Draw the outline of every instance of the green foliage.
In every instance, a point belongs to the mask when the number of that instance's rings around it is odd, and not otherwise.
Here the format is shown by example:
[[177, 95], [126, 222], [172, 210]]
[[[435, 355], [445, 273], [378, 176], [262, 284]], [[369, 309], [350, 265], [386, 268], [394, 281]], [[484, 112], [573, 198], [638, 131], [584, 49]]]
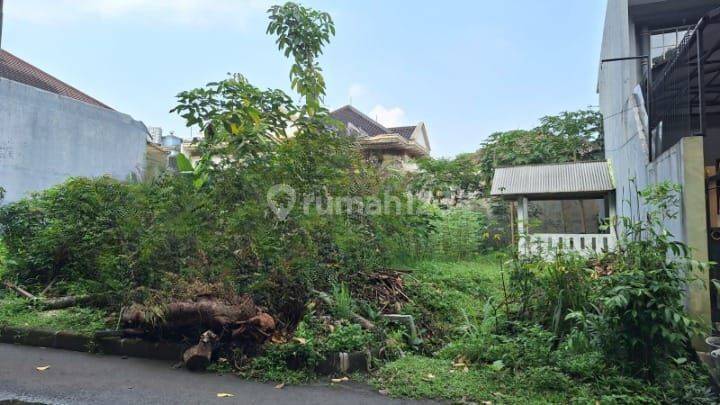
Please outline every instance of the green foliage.
[[[328, 203], [343, 197], [397, 202], [395, 206], [408, 207], [404, 178], [398, 175], [382, 173], [365, 162], [350, 137], [337, 135], [337, 124], [318, 103], [325, 89], [317, 59], [335, 29], [328, 15], [290, 3], [270, 9], [269, 33], [277, 35], [279, 48], [293, 58], [292, 85], [305, 99], [305, 105], [297, 105], [282, 90], [260, 90], [239, 74], [178, 95], [178, 105], [173, 111], [184, 117], [188, 125], [200, 127], [205, 136], [198, 146], [202, 156], [195, 167], [183, 156], [178, 157], [179, 176], [167, 175], [146, 184], [127, 184], [108, 179], [76, 179], [0, 209], [0, 223], [11, 261], [9, 272], [21, 285], [39, 289], [57, 277], [53, 292], [121, 290], [128, 300], [138, 299], [132, 290], [158, 290], [157, 295], [181, 297], [192, 292], [192, 283], [220, 284], [228, 291], [251, 292], [257, 302], [269, 308], [291, 332], [303, 317], [311, 288], [328, 292], [333, 285], [360, 278], [387, 264], [412, 247], [424, 246], [430, 231], [429, 217], [419, 205], [415, 215], [403, 215], [390, 211], [375, 213], [366, 211], [326, 213]], [[268, 205], [270, 187], [281, 184], [293, 190], [297, 199], [285, 218], [276, 217]], [[287, 203], [291, 197], [285, 193], [274, 197]], [[290, 126], [294, 137], [285, 137]]]
[[501, 364], [506, 367], [516, 370], [520, 370], [530, 367], [540, 367], [550, 363], [553, 344], [553, 335], [537, 325], [512, 325], [514, 334], [505, 334], [489, 332], [482, 330], [474, 331], [452, 342], [439, 353], [440, 357], [450, 359], [463, 358], [476, 363], [491, 364]]
[[489, 252], [502, 249], [503, 245], [502, 235], [495, 232], [491, 224], [491, 219], [484, 211], [464, 208], [453, 208], [445, 210], [440, 210], [435, 213], [436, 217], [431, 223], [433, 231], [429, 237], [429, 246], [426, 253], [431, 253], [425, 258], [449, 261], [464, 261], [471, 260]]
[[511, 316], [521, 320], [541, 323], [559, 337], [568, 332], [572, 326], [572, 322], [566, 320], [567, 315], [573, 311], [586, 309], [590, 304], [592, 295], [590, 278], [593, 272], [587, 268], [586, 260], [574, 254], [557, 254], [552, 261], [548, 261], [541, 257], [522, 258], [511, 262], [509, 278], [510, 291], [514, 312]]
[[324, 352], [329, 353], [363, 351], [368, 349], [373, 338], [372, 334], [362, 329], [360, 325], [354, 324], [349, 325], [342, 325], [338, 326], [328, 335], [323, 344]]
[[563, 112], [554, 116], [546, 116], [541, 118], [539, 127], [536, 129], [546, 133], [551, 134], [564, 139], [566, 143], [566, 152], [573, 152], [572, 160], [596, 160], [602, 158], [604, 146], [603, 119], [602, 115], [596, 110], [592, 109], [585, 109], [569, 112]]
[[[452, 361], [418, 356], [407, 356], [382, 367], [372, 382], [376, 387], [388, 390], [391, 395], [418, 398], [431, 398], [456, 402], [497, 403], [519, 404], [524, 403], [566, 403], [576, 396], [591, 396], [587, 386], [567, 386], [567, 379], [557, 373], [546, 375], [547, 369], [529, 370], [527, 374], [523, 373], [514, 374], [507, 370], [494, 368], [490, 366], [470, 366], [466, 372], [462, 367], [454, 367]], [[560, 386], [550, 386], [552, 382], [562, 382]]]
[[532, 130], [517, 130], [494, 133], [484, 142], [477, 155], [480, 172], [486, 186], [491, 184], [494, 169], [498, 167], [534, 164], [557, 163], [586, 160], [599, 160], [598, 151], [602, 151], [602, 117], [599, 112], [592, 110], [580, 110], [573, 112], [564, 112], [556, 116], [547, 116], [540, 119], [540, 126]]
[[[641, 220], [621, 219], [625, 232], [618, 251], [607, 256], [586, 260], [572, 255], [560, 254], [551, 262], [534, 258], [512, 262], [508, 292], [495, 290], [481, 311], [468, 311], [463, 318], [454, 317], [451, 308], [430, 305], [432, 312], [445, 314], [457, 328], [454, 333], [444, 335], [445, 346], [436, 352], [438, 359], [409, 356], [383, 366], [374, 383], [396, 395], [416, 396], [468, 401], [590, 403], [714, 403], [716, 396], [710, 392], [708, 372], [688, 351], [689, 339], [699, 331], [699, 324], [685, 313], [683, 303], [684, 290], [693, 283], [692, 269], [703, 264], [691, 261], [686, 248], [675, 241], [662, 225], [663, 221], [676, 215], [677, 186], [661, 184], [639, 193], [651, 208]], [[450, 283], [434, 290], [429, 278], [421, 278], [412, 300], [423, 303], [440, 301], [460, 288]], [[445, 294], [423, 299], [425, 293], [442, 290]], [[495, 278], [506, 273], [495, 271]], [[440, 324], [436, 318], [430, 324]], [[499, 377], [503, 383], [495, 385]]]
[[7, 257], [7, 249], [4, 243], [1, 238], [0, 241], [0, 280], [4, 279], [7, 271], [7, 267], [9, 263], [9, 259]]
[[499, 265], [493, 256], [481, 258], [473, 262], [450, 263], [437, 261], [416, 263], [406, 280], [406, 291], [411, 301], [403, 306], [403, 312], [414, 315], [417, 324], [425, 331], [421, 331], [426, 345], [433, 350], [444, 344], [451, 338], [466, 333], [466, 325], [472, 324], [483, 317], [484, 309], [481, 304], [489, 297], [498, 297], [502, 295], [502, 288], [499, 276]]
[[195, 194], [191, 183], [182, 178], [165, 177], [149, 184], [125, 184], [109, 178], [88, 179], [76, 178], [32, 197], [0, 208], [0, 226], [9, 259], [8, 276], [19, 280], [22, 284], [44, 286], [54, 279], [62, 286], [70, 280], [82, 290], [101, 292], [112, 290], [126, 290], [138, 285], [159, 286], [163, 272], [179, 273], [187, 267], [192, 267], [200, 246], [199, 240], [205, 233], [208, 208], [201, 196]]
[[264, 353], [260, 356], [252, 359], [250, 364], [241, 370], [240, 374], [247, 377], [257, 378], [263, 381], [272, 381], [293, 384], [298, 384], [312, 380], [316, 377], [312, 369], [319, 359], [317, 353], [313, 351], [311, 345], [302, 344], [296, 343], [276, 344], [272, 344], [266, 345]]
[[320, 108], [320, 103], [325, 93], [325, 82], [317, 59], [322, 53], [323, 48], [335, 34], [335, 28], [331, 16], [327, 13], [314, 10], [291, 2], [288, 2], [281, 6], [276, 5], [269, 9], [270, 19], [267, 29], [267, 34], [273, 34], [277, 36], [276, 43], [286, 57], [292, 55], [295, 62], [291, 68], [290, 77], [292, 88], [305, 97], [306, 104], [305, 109], [309, 115], [314, 115]]
[[609, 263], [612, 273], [599, 281], [596, 305], [583, 311], [574, 312], [568, 316], [577, 322], [611, 358], [617, 358], [632, 371], [641, 373], [652, 380], [663, 372], [667, 365], [675, 359], [686, 357], [689, 339], [702, 332], [701, 324], [686, 314], [683, 299], [687, 286], [699, 282], [693, 278], [693, 268], [708, 265], [693, 261], [686, 246], [674, 240], [673, 236], [664, 228], [663, 221], [676, 215], [678, 188], [668, 183], [662, 183], [639, 193], [650, 208], [645, 221], [633, 221], [628, 218], [622, 218], [624, 234], [617, 251]]
[[90, 335], [94, 332], [107, 327], [105, 319], [107, 315], [103, 310], [91, 308], [72, 308], [49, 311], [39, 311], [32, 303], [25, 299], [0, 293], [0, 327], [7, 326], [51, 330], [55, 331], [60, 330], [70, 331]]
[[333, 286], [332, 291], [333, 306], [332, 309], [333, 315], [338, 319], [350, 320], [355, 309], [355, 303], [346, 284], [342, 283], [342, 284]]
[[462, 154], [452, 159], [440, 159], [424, 158], [417, 161], [419, 170], [411, 176], [410, 190], [417, 193], [429, 192], [433, 200], [442, 205], [444, 199], [461, 200], [469, 197], [469, 194], [482, 190], [482, 182], [475, 156], [471, 154]]

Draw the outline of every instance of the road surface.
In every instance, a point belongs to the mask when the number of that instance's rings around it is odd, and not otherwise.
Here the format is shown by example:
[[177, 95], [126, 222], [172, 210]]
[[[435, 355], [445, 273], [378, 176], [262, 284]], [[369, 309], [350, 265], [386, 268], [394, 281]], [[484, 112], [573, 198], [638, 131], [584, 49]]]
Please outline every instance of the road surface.
[[[235, 376], [206, 373], [191, 373], [183, 369], [175, 369], [167, 362], [99, 355], [33, 347], [0, 344], [0, 405], [6, 400], [18, 400], [24, 403], [59, 404], [291, 404], [399, 404], [412, 402], [393, 399], [381, 395], [366, 385], [354, 383], [344, 383], [332, 385], [321, 383], [277, 389], [273, 385], [243, 380]], [[233, 397], [218, 398], [217, 393], [233, 393]], [[50, 365], [45, 371], [39, 371], [35, 368]]]

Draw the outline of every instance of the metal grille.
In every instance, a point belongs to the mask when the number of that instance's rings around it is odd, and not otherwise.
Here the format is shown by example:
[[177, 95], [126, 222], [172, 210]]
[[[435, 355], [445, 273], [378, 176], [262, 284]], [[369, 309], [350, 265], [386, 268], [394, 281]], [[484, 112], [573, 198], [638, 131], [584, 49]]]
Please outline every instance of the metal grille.
[[666, 61], [660, 61], [652, 70], [652, 87], [650, 123], [651, 132], [650, 157], [653, 159], [674, 145], [682, 138], [688, 136], [707, 135], [707, 111], [716, 115], [720, 106], [720, 60], [717, 55], [720, 51], [720, 7], [705, 15], [697, 25], [688, 30], [685, 36], [674, 51], [665, 55]]
[[696, 26], [688, 32], [675, 50], [675, 54], [665, 64], [661, 64], [653, 69], [655, 71], [660, 70], [659, 74], [654, 74], [654, 79], [652, 97], [651, 137], [652, 143], [651, 147], [653, 158], [660, 154], [676, 143], [683, 137], [693, 135], [699, 131], [697, 119], [693, 116], [697, 113], [697, 35], [698, 31]]

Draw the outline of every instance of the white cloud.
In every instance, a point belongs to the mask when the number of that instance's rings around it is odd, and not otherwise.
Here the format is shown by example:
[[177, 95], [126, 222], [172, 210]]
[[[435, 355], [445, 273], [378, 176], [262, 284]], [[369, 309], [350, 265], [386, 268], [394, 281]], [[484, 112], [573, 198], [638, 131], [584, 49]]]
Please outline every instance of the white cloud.
[[369, 116], [377, 121], [383, 125], [387, 127], [392, 127], [401, 126], [405, 124], [405, 111], [399, 107], [395, 107], [387, 108], [381, 105], [377, 105], [370, 111]]
[[250, 16], [264, 11], [270, 4], [269, 0], [8, 0], [6, 4], [5, 16], [9, 19], [14, 19], [39, 24], [58, 24], [93, 19], [117, 20], [122, 19], [132, 19], [137, 22], [163, 24], [201, 25], [213, 23], [229, 23], [244, 24]]

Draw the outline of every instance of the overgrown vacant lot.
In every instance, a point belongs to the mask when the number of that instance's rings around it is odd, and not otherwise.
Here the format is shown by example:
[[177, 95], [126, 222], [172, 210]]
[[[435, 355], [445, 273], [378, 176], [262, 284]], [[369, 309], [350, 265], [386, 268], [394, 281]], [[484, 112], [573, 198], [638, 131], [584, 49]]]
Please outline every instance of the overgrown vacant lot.
[[[558, 341], [544, 326], [533, 322], [508, 319], [505, 304], [514, 287], [513, 272], [502, 254], [493, 254], [462, 262], [424, 261], [398, 267], [395, 274], [401, 274], [402, 290], [394, 297], [382, 296], [374, 305], [395, 305], [403, 313], [414, 314], [422, 341], [418, 346], [409, 345], [407, 330], [396, 325], [385, 324], [383, 333], [368, 333], [350, 320], [342, 320], [341, 311], [362, 311], [364, 299], [360, 295], [364, 288], [352, 288], [333, 294], [336, 299], [347, 292], [348, 308], [330, 307], [323, 310], [321, 300], [314, 301], [291, 338], [278, 339], [277, 343], [269, 343], [264, 354], [239, 368], [223, 361], [213, 366], [213, 371], [236, 372], [239, 376], [292, 383], [300, 383], [318, 378], [307, 365], [289, 364], [299, 355], [310, 365], [325, 353], [346, 350], [382, 349], [383, 355], [374, 361], [375, 369], [368, 378], [376, 388], [393, 396], [499, 403], [595, 403], [670, 403], [682, 399], [694, 402], [710, 401], [705, 392], [708, 382], [701, 367], [691, 360], [670, 366], [662, 383], [653, 383], [623, 372], [619, 366], [607, 362], [602, 351], [588, 347], [581, 349], [572, 346], [573, 334]], [[26, 299], [16, 297], [14, 293], [4, 290], [0, 295], [0, 324], [57, 329], [67, 329], [90, 333], [97, 329], [113, 328], [113, 321], [106, 311], [92, 308], [71, 308], [53, 311], [42, 311]], [[325, 314], [341, 319], [330, 324]]]
[[[22, 200], [0, 206], [0, 325], [68, 329], [88, 334], [108, 328], [117, 336], [188, 343], [185, 366], [293, 384], [318, 378], [316, 372], [322, 360], [339, 352], [369, 352], [374, 366], [371, 382], [390, 395], [495, 403], [712, 403], [718, 399], [709, 391], [708, 372], [689, 348], [690, 339], [707, 332], [706, 327], [686, 314], [682, 300], [694, 266], [684, 246], [674, 242], [662, 226], [662, 219], [674, 215], [677, 188], [665, 183], [638, 194], [652, 210], [642, 220], [621, 218], [625, 230], [615, 252], [589, 258], [560, 252], [551, 260], [517, 255], [510, 246], [507, 207], [489, 200], [481, 204], [446, 204], [459, 191], [481, 193], [501, 153], [483, 153], [453, 161], [421, 162], [421, 173], [411, 174], [385, 169], [367, 160], [322, 103], [326, 85], [317, 59], [336, 30], [329, 14], [290, 3], [270, 8], [268, 30], [283, 54], [292, 59], [291, 85], [301, 102], [279, 90], [260, 90], [240, 74], [179, 94], [176, 112], [206, 135], [198, 147], [203, 155], [197, 165], [179, 155], [178, 170], [140, 181], [75, 178]], [[574, 128], [580, 144], [587, 144], [589, 134], [578, 134], [574, 114], [546, 120], [543, 131], [523, 131], [491, 137], [493, 144], [517, 159], [516, 143], [531, 149], [575, 154], [577, 142], [570, 142], [558, 150], [534, 147], [536, 142], [561, 139]], [[328, 208], [337, 201], [353, 201], [375, 209]], [[582, 128], [597, 126], [597, 115], [582, 112]], [[432, 202], [407, 192], [431, 191]], [[532, 155], [532, 163], [548, 157]]]

